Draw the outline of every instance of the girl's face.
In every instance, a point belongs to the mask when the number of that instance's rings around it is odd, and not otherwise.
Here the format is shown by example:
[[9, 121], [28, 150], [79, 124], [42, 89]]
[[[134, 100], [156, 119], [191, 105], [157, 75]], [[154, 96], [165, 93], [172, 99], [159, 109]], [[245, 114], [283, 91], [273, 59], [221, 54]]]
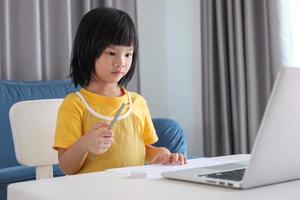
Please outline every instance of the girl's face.
[[103, 52], [96, 60], [95, 63], [95, 71], [94, 78], [98, 83], [105, 84], [110, 84], [114, 83], [117, 84], [122, 77], [126, 75], [130, 68], [132, 63], [133, 49], [135, 49], [131, 46], [123, 46], [109, 45]]

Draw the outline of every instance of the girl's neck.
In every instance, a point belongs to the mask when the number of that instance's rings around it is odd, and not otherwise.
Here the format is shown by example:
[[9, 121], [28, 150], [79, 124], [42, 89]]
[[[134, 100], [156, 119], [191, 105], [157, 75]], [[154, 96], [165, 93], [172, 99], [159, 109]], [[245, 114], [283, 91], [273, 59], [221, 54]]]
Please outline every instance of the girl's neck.
[[125, 93], [124, 92], [120, 86], [115, 84], [110, 84], [106, 85], [98, 84], [91, 82], [85, 89], [89, 90], [89, 91], [94, 93], [97, 94], [104, 96], [121, 96]]

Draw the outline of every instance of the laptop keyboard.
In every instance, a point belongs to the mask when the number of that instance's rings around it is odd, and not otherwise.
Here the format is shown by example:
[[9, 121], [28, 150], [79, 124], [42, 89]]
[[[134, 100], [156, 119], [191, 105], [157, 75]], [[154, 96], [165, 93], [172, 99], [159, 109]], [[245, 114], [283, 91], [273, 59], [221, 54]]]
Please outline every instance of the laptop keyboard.
[[245, 170], [246, 169], [238, 169], [236, 170], [228, 171], [215, 173], [207, 175], [206, 176], [206, 177], [220, 179], [226, 180], [241, 181], [243, 177]]

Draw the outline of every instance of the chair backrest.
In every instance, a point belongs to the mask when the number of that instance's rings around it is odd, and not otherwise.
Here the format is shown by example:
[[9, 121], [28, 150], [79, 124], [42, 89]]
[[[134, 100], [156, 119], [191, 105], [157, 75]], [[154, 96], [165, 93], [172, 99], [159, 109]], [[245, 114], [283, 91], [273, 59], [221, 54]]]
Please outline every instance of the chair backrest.
[[54, 139], [56, 124], [57, 115], [59, 107], [62, 102], [62, 99], [46, 99], [42, 100], [34, 100], [18, 102], [12, 106], [9, 112], [9, 117], [12, 133], [16, 157], [19, 163], [26, 166], [36, 166], [36, 175], [37, 179], [53, 177], [52, 165], [58, 163], [57, 152], [52, 147]]
[[16, 159], [13, 142], [11, 129], [9, 119], [9, 110], [13, 104], [22, 101], [42, 99], [52, 99], [63, 98], [70, 93], [77, 91], [81, 88], [75, 88], [75, 87], [70, 80], [55, 80], [33, 81], [26, 81], [4, 80], [0, 80], [0, 170], [10, 167], [16, 167], [20, 165]]
[[188, 156], [185, 134], [182, 128], [179, 124], [179, 123], [174, 120], [165, 118], [153, 118], [152, 120], [158, 136], [159, 140], [154, 144], [152, 145], [159, 147], [164, 147], [170, 150], [170, 152], [175, 153], [181, 153], [185, 155], [186, 156]]

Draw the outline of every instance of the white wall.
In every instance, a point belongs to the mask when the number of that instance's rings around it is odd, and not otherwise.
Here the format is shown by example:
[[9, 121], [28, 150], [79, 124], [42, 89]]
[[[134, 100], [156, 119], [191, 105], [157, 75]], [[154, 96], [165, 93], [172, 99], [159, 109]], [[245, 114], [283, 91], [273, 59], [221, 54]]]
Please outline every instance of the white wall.
[[202, 134], [201, 105], [201, 95], [200, 40], [200, 6], [199, 0], [137, 0], [138, 27], [140, 46], [140, 71], [141, 91], [142, 95], [146, 98], [153, 117], [166, 117], [174, 119], [180, 123], [185, 131], [188, 144], [188, 150], [191, 155], [197, 156], [201, 156], [203, 152]]

